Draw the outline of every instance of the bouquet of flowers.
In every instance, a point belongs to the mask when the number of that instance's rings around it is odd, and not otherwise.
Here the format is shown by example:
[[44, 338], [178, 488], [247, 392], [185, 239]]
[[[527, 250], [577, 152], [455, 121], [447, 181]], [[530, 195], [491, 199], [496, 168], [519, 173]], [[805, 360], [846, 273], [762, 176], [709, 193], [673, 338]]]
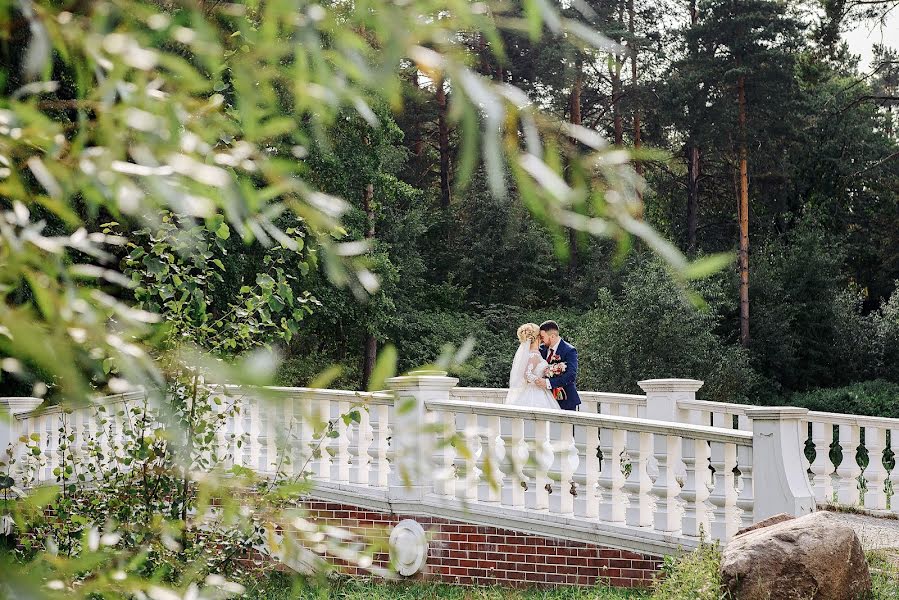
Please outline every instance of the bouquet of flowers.
[[567, 367], [566, 363], [562, 362], [549, 364], [544, 374], [545, 378], [557, 377], [566, 371]]

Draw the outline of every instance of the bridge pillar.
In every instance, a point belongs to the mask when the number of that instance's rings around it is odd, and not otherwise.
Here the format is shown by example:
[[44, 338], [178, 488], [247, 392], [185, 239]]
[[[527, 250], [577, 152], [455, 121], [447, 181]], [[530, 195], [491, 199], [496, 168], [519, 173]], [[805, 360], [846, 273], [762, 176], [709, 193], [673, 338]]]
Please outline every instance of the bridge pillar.
[[814, 512], [816, 507], [815, 498], [802, 460], [804, 435], [800, 435], [801, 422], [808, 412], [806, 408], [790, 407], [747, 408], [747, 417], [752, 421], [753, 443], [753, 481], [758, 483], [754, 491], [754, 522], [782, 513], [798, 516]]
[[426, 406], [428, 400], [449, 400], [450, 391], [457, 385], [459, 379], [447, 377], [444, 371], [416, 371], [404, 376], [388, 379], [387, 383], [394, 395], [391, 444], [393, 453], [393, 461], [389, 484], [390, 499], [398, 501], [419, 501], [427, 494], [433, 491], [433, 472], [434, 432]]
[[650, 379], [637, 382], [639, 386], [646, 392], [646, 410], [645, 417], [649, 419], [673, 422], [684, 422], [681, 418], [678, 408], [678, 402], [682, 400], [695, 400], [697, 391], [703, 386], [703, 381], [691, 379]]

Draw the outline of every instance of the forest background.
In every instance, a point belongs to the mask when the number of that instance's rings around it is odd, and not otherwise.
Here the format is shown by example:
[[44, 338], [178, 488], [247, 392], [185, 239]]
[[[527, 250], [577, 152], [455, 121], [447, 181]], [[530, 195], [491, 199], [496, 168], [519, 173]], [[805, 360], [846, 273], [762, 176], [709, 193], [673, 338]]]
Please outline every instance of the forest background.
[[[304, 250], [304, 260], [279, 264], [282, 281], [300, 281], [316, 308], [296, 315], [278, 374], [280, 384], [303, 386], [335, 364], [341, 369], [331, 388], [365, 389], [380, 347], [396, 346], [400, 372], [430, 362], [448, 347], [475, 340], [470, 358], [453, 372], [463, 385], [504, 387], [518, 324], [554, 318], [580, 353], [580, 389], [637, 393], [637, 380], [660, 377], [704, 379], [703, 399], [757, 403], [797, 402], [821, 409], [899, 416], [899, 238], [899, 51], [875, 44], [870, 64], [861, 65], [844, 41], [844, 31], [888, 16], [895, 3], [811, 2], [590, 0], [601, 30], [620, 45], [613, 55], [576, 47], [560, 34], [533, 42], [526, 32], [502, 31], [502, 60], [489, 39], [476, 34], [462, 40], [479, 74], [520, 87], [534, 103], [561, 119], [605, 132], [611, 144], [634, 150], [636, 170], [646, 178], [639, 216], [691, 258], [729, 252], [734, 259], [727, 267], [686, 287], [668, 275], [666, 262], [631, 237], [601, 239], [567, 229], [518, 192], [509, 176], [505, 197], [491, 194], [487, 172], [460, 165], [460, 136], [450, 117], [454, 91], [451, 82], [433, 82], [413, 67], [405, 70], [402, 111], [374, 105], [380, 126], [376, 129], [351, 110], [329, 127], [327, 147], [312, 145], [302, 157], [304, 177], [320, 189], [352, 204], [334, 241], [369, 241], [365, 260], [381, 285], [367, 302], [332, 277], [313, 244]], [[210, 316], [228, 312], [230, 299], [270, 270], [266, 248], [221, 235], [212, 251], [222, 263], [222, 281], [209, 301]], [[29, 394], [34, 381], [45, 379], [37, 369], [30, 378], [6, 379], [11, 394]]]

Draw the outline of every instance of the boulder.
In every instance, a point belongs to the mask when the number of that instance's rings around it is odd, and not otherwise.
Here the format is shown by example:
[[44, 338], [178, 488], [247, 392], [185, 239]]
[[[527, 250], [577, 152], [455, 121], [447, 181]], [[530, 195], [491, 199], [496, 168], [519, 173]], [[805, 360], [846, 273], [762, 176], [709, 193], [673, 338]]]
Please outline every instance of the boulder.
[[797, 518], [795, 516], [785, 513], [781, 513], [755, 523], [748, 527], [738, 530], [735, 535], [739, 536], [752, 531]]
[[830, 512], [816, 512], [797, 518], [782, 521], [735, 536], [723, 551], [721, 566], [721, 583], [734, 600], [855, 600], [865, 598], [871, 590], [872, 584], [869, 571], [861, 544], [853, 529], [841, 523]]

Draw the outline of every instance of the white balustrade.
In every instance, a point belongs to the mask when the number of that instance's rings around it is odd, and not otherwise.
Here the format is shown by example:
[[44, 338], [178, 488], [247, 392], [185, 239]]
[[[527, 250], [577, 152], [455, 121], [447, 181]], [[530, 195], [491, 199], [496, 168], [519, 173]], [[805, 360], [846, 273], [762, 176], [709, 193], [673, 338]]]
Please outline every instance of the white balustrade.
[[[295, 388], [268, 388], [259, 392], [228, 386], [219, 389], [224, 415], [239, 397], [238, 407], [215, 431], [216, 466], [241, 465], [271, 476], [309, 477], [333, 498], [346, 493], [387, 501], [402, 511], [430, 505], [429, 515], [457, 509], [531, 523], [547, 521], [556, 526], [695, 546], [700, 535], [726, 541], [739, 529], [776, 511], [803, 514], [819, 502], [841, 501], [874, 510], [899, 512], [899, 465], [885, 460], [899, 448], [899, 421], [780, 408], [758, 409], [738, 404], [705, 402], [694, 397], [702, 382], [691, 380], [650, 380], [639, 382], [646, 395], [582, 392], [582, 412], [542, 410], [505, 406], [506, 389], [457, 388], [454, 380], [436, 373], [421, 373], [390, 379], [391, 392], [371, 393]], [[88, 457], [92, 443], [104, 448], [107, 464], [94, 457], [98, 468], [123, 468], [122, 433], [138, 425], [123, 402], [100, 400], [105, 410], [77, 410], [66, 416], [58, 409], [20, 411], [9, 428], [0, 426], [0, 438], [38, 433], [45, 460], [39, 474], [42, 481], [54, 481], [54, 471], [72, 456]], [[834, 427], [843, 458], [836, 467], [829, 459]], [[856, 457], [860, 442], [866, 449], [868, 461], [863, 470]], [[815, 457], [809, 464], [802, 451], [803, 443], [814, 447]], [[357, 412], [351, 421], [341, 417]]]

